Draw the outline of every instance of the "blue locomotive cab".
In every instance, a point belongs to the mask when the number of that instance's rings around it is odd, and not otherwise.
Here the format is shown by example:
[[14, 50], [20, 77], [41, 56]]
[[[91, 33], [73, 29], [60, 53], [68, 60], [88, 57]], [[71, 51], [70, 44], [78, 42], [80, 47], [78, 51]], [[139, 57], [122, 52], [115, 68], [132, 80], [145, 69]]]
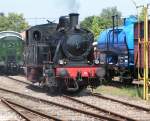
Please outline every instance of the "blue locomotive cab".
[[[98, 49], [102, 52], [107, 53], [108, 57], [108, 63], [112, 63], [119, 66], [123, 66], [127, 67], [129, 66], [133, 66], [134, 62], [134, 24], [137, 20], [134, 16], [130, 16], [130, 17], [125, 19], [124, 25], [119, 27], [115, 27], [115, 29], [111, 28], [105, 30], [100, 33], [98, 40]], [[116, 57], [117, 55], [117, 62], [115, 61], [110, 62], [110, 60], [114, 60], [112, 58]]]

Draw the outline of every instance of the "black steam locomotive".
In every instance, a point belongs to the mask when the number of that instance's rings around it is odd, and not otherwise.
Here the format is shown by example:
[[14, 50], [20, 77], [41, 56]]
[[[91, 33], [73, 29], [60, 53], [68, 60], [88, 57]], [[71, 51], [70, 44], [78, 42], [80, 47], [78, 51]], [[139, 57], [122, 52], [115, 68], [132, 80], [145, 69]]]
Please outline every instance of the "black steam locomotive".
[[26, 31], [26, 35], [27, 39], [26, 40], [25, 59], [27, 70], [26, 75], [28, 80], [32, 81], [34, 83], [39, 82], [41, 86], [45, 87], [46, 85], [50, 90], [54, 90], [58, 89], [60, 91], [64, 91], [75, 92], [88, 86], [94, 88], [100, 85], [100, 80], [104, 77], [105, 73], [105, 69], [100, 66], [100, 61], [95, 58], [92, 44], [94, 40], [93, 35], [90, 31], [83, 29], [78, 26], [78, 18], [79, 14], [73, 13], [68, 16], [64, 16], [60, 17], [58, 24], [50, 22], [47, 24], [34, 26]]

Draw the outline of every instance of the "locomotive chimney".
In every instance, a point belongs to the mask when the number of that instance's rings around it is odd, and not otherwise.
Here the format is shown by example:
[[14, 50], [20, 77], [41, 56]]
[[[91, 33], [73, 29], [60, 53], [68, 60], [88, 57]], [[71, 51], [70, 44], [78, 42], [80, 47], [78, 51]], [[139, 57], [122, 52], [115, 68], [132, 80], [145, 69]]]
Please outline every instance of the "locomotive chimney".
[[72, 28], [76, 26], [77, 24], [78, 26], [78, 22], [79, 14], [77, 13], [71, 13], [70, 15], [69, 13], [70, 23], [70, 27]]

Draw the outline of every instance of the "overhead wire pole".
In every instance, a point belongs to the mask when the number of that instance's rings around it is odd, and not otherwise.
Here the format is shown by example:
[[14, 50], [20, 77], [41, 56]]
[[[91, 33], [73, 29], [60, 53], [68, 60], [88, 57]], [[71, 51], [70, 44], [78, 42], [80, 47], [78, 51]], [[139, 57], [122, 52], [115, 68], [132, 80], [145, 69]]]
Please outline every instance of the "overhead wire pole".
[[148, 70], [149, 66], [148, 59], [149, 59], [148, 54], [149, 49], [148, 34], [148, 5], [149, 7], [148, 3], [144, 8], [144, 88], [143, 92], [144, 90], [143, 94], [144, 92], [143, 98], [146, 100], [150, 99], [149, 98], [149, 81], [148, 72], [149, 74]]

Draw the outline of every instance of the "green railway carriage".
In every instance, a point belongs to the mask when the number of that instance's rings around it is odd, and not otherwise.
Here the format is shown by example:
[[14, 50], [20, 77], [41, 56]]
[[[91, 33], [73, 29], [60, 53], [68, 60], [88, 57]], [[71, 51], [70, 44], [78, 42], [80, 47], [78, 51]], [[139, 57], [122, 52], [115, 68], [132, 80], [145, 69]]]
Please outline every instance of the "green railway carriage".
[[10, 31], [4, 31], [0, 32], [0, 72], [6, 74], [6, 73], [8, 74], [17, 73], [19, 72], [23, 65], [23, 52], [24, 44], [23, 44], [24, 42], [22, 37], [18, 32]]

